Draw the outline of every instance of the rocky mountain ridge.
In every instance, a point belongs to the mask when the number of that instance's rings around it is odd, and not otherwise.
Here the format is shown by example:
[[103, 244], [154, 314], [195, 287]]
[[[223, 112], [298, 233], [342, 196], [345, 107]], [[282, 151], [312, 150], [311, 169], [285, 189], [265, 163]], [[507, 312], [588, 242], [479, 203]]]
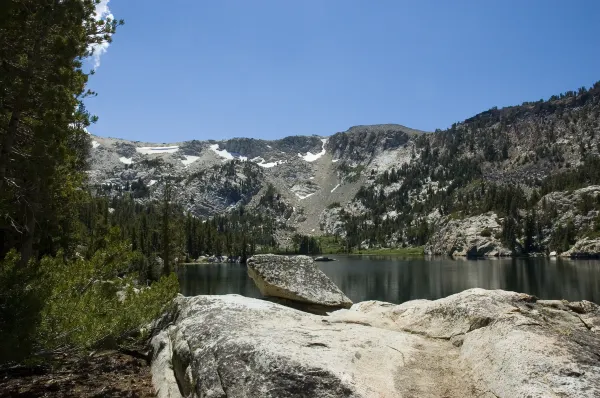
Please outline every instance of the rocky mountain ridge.
[[314, 136], [295, 136], [271, 141], [245, 138], [153, 144], [92, 136], [90, 180], [97, 192], [113, 195], [129, 191], [140, 201], [160, 198], [164, 182], [169, 178], [175, 183], [177, 201], [198, 218], [225, 213], [242, 206], [271, 215], [280, 227], [276, 237], [280, 245], [288, 246], [290, 234], [319, 235], [336, 235], [344, 239], [349, 248], [424, 246], [430, 254], [476, 255], [497, 255], [534, 252], [567, 252], [580, 238], [595, 239], [600, 237], [600, 196], [593, 187], [600, 184], [600, 173], [595, 173], [600, 151], [600, 82], [591, 88], [570, 92], [549, 99], [501, 109], [493, 108], [442, 131], [426, 133], [399, 125], [356, 126], [328, 137]]
[[356, 126], [343, 133], [337, 133], [330, 137], [310, 136], [294, 136], [272, 141], [246, 138], [237, 138], [221, 141], [192, 141], [158, 144], [92, 136], [92, 148], [90, 154], [90, 182], [97, 194], [120, 195], [129, 192], [140, 201], [160, 199], [166, 178], [174, 179], [177, 201], [195, 216], [204, 217], [225, 213], [242, 205], [256, 209], [268, 187], [274, 188], [277, 198], [280, 222], [307, 234], [320, 234], [319, 215], [332, 203], [348, 202], [352, 199], [366, 178], [365, 165], [372, 164], [375, 169], [385, 169], [390, 162], [396, 162], [395, 154], [405, 150], [413, 136], [424, 133], [398, 125], [379, 125], [375, 126]]

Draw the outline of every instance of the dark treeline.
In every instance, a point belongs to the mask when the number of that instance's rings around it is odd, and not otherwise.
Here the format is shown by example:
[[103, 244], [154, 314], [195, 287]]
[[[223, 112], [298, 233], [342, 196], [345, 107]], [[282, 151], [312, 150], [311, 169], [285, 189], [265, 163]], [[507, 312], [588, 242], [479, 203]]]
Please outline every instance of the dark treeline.
[[[93, 54], [94, 45], [109, 42], [121, 22], [110, 19], [97, 19], [94, 0], [65, 0], [57, 1], [7, 0], [0, 7], [0, 176], [0, 366], [17, 362], [50, 359], [58, 353], [76, 353], [84, 349], [128, 344], [129, 339], [138, 333], [141, 326], [159, 314], [178, 291], [178, 281], [168, 265], [175, 254], [164, 244], [173, 227], [169, 216], [173, 210], [168, 197], [156, 209], [162, 217], [152, 220], [154, 230], [160, 230], [160, 235], [132, 239], [133, 232], [115, 219], [128, 217], [126, 206], [120, 206], [111, 214], [108, 203], [92, 198], [87, 185], [87, 159], [91, 144], [86, 128], [97, 119], [86, 111], [83, 100], [94, 94], [86, 86], [91, 72], [85, 70], [85, 60]], [[151, 282], [142, 245], [148, 244], [166, 256], [165, 263]]]

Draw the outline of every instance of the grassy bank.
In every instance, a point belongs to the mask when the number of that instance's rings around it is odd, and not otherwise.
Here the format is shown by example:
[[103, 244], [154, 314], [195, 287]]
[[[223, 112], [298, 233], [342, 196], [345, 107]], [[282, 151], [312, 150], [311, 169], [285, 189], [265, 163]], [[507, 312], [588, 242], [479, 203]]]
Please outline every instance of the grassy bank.
[[347, 251], [343, 240], [334, 236], [320, 236], [318, 239], [322, 254], [340, 254], [363, 255], [387, 255], [410, 256], [420, 256], [424, 255], [423, 247], [390, 248], [379, 248], [360, 250], [353, 250], [349, 252]]

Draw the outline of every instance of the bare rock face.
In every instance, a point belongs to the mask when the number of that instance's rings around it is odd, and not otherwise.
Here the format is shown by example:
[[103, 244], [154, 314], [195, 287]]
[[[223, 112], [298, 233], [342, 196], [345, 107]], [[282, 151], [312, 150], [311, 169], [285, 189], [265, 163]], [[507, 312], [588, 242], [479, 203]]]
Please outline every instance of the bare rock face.
[[314, 315], [262, 300], [247, 298], [238, 295], [179, 297], [175, 300], [175, 309], [153, 337], [153, 378], [159, 397], [288, 397], [482, 397], [486, 398], [541, 397], [575, 397], [590, 398], [600, 396], [600, 306], [586, 301], [538, 300], [531, 295], [495, 290], [472, 289], [438, 300], [417, 300], [397, 305], [374, 301], [360, 303], [327, 316]]
[[414, 333], [436, 340], [442, 339], [460, 348], [459, 358], [468, 370], [467, 374], [473, 379], [483, 382], [483, 389], [491, 393], [490, 397], [600, 397], [600, 306], [587, 301], [569, 302], [562, 300], [540, 300], [530, 295], [498, 290], [471, 289], [436, 301], [417, 300], [395, 305], [373, 301], [356, 304], [349, 310], [340, 310], [331, 315], [331, 322], [356, 322], [395, 331]]
[[159, 397], [279, 398], [308, 397], [394, 398], [399, 397], [469, 397], [483, 396], [484, 391], [471, 381], [459, 361], [459, 350], [446, 341], [429, 339], [415, 334], [401, 333], [350, 322], [329, 323], [327, 317], [310, 314], [265, 301], [235, 295], [215, 296], [180, 297], [176, 299], [177, 310], [171, 324], [153, 338], [153, 379]]
[[511, 251], [502, 244], [500, 240], [495, 237], [502, 231], [501, 223], [496, 214], [492, 212], [459, 220], [451, 220], [446, 224], [438, 228], [425, 247], [425, 253], [433, 255], [446, 255], [468, 257], [476, 257], [511, 256]]
[[579, 258], [595, 258], [600, 257], [600, 239], [596, 239], [582, 238], [576, 242], [572, 248], [565, 252], [560, 255], [564, 257]]
[[247, 262], [248, 273], [263, 295], [298, 302], [333, 308], [348, 308], [352, 307], [352, 301], [320, 270], [315, 265], [313, 259], [307, 256], [300, 256], [290, 257], [270, 254], [253, 256]]

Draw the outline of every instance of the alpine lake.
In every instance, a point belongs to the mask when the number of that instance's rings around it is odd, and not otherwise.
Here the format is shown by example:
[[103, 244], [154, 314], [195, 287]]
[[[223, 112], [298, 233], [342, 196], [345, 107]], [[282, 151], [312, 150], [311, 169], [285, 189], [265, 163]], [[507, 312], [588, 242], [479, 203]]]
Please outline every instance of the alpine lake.
[[[332, 255], [336, 261], [315, 263], [353, 301], [379, 300], [398, 304], [406, 301], [418, 299], [438, 299], [471, 288], [500, 289], [531, 294], [541, 299], [565, 299], [570, 301], [587, 300], [600, 304], [600, 259], [584, 259], [576, 260], [557, 258], [547, 258], [457, 259], [445, 257], [412, 257], [386, 256]], [[177, 268], [182, 294], [188, 296], [203, 295], [238, 294], [249, 297], [261, 297], [260, 293], [248, 275], [245, 264], [205, 263], [201, 264], [184, 264]]]

